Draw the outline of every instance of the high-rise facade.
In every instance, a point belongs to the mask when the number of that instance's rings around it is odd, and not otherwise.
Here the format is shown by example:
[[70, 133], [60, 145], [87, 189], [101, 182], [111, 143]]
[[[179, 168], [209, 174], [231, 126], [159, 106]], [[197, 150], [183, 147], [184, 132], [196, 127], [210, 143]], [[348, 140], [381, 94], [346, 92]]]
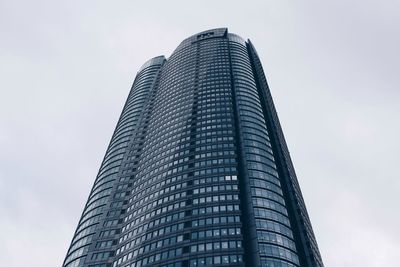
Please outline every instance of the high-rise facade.
[[299, 186], [259, 58], [252, 43], [228, 32], [225, 27], [202, 32], [185, 39], [168, 59], [162, 56], [154, 58], [145, 63], [138, 72], [107, 150], [62, 267], [135, 267], [150, 266], [179, 267], [206, 266], [319, 267], [323, 265]]

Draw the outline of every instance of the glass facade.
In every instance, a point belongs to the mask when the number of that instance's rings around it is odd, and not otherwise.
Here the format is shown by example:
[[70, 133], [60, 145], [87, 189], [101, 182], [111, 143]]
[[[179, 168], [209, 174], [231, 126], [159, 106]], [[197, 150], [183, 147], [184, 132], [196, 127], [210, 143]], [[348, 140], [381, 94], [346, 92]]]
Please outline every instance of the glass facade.
[[154, 58], [145, 63], [138, 72], [103, 161], [64, 262], [63, 267], [132, 267], [153, 266], [176, 267], [211, 266], [252, 266], [275, 267], [304, 266], [323, 266], [297, 181], [259, 58], [251, 42], [228, 32], [225, 27], [199, 33], [184, 40], [167, 60], [162, 56]]

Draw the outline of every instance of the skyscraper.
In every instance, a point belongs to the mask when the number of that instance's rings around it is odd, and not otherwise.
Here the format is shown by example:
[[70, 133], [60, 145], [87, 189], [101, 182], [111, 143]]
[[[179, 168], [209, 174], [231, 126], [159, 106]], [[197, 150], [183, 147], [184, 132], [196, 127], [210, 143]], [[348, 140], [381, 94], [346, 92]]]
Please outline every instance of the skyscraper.
[[253, 44], [230, 32], [225, 27], [202, 32], [185, 39], [167, 60], [164, 56], [153, 58], [146, 62], [138, 72], [107, 150], [63, 264], [64, 267], [126, 267], [156, 266], [171, 267], [214, 266], [312, 267], [323, 265], [303, 199], [261, 64]]

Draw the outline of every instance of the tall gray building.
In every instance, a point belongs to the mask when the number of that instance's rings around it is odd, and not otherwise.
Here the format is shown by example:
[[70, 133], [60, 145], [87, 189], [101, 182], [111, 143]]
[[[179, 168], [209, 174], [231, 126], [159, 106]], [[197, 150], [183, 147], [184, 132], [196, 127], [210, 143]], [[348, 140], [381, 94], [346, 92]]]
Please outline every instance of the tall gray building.
[[151, 59], [144, 64], [138, 72], [107, 150], [63, 264], [64, 267], [133, 267], [152, 266], [175, 267], [210, 266], [314, 267], [323, 265], [308, 215], [259, 57], [252, 43], [243, 39], [223, 28], [202, 32], [185, 39], [168, 59], [162, 56]]

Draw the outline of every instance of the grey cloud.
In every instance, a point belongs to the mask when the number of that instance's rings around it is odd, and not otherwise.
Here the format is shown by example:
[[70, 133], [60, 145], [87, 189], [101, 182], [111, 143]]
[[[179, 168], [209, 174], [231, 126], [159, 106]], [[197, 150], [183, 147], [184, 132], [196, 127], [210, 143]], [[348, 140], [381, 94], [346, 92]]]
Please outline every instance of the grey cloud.
[[262, 59], [300, 182], [323, 258], [326, 266], [395, 266], [400, 245], [398, 238], [400, 219], [398, 209], [400, 185], [397, 172], [400, 128], [398, 118], [400, 113], [399, 96], [399, 30], [399, 1], [387, 1], [377, 4], [372, 1], [340, 1], [330, 2], [310, 1], [299, 3], [284, 1], [163, 1], [157, 2], [107, 1], [7, 1], [0, 2], [0, 127], [0, 239], [0, 258], [3, 266], [60, 266], [112, 132], [136, 72], [148, 58], [162, 54], [169, 55], [182, 39], [203, 29], [226, 26], [232, 31], [253, 41]]

